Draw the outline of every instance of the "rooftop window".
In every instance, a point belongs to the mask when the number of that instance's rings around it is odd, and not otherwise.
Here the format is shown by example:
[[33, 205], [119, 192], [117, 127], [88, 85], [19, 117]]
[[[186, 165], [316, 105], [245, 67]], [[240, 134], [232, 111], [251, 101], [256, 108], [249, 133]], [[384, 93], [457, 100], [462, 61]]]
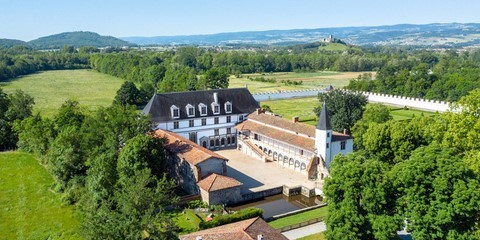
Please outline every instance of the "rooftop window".
[[171, 112], [172, 118], [179, 118], [180, 116], [179, 112], [179, 108], [177, 106], [173, 105], [172, 105], [170, 109], [171, 109]]

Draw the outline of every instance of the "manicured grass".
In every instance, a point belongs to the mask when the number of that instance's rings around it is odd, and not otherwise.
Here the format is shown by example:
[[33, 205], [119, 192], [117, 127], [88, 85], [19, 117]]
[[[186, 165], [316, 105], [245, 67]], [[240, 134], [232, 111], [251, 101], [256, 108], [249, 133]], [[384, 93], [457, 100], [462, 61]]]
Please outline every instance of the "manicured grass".
[[[290, 72], [268, 73], [260, 74], [244, 74], [238, 78], [231, 76], [229, 83], [229, 88], [235, 88], [248, 86], [248, 88], [252, 93], [259, 92], [265, 92], [283, 90], [295, 90], [300, 89], [321, 88], [330, 85], [334, 87], [339, 88], [346, 86], [350, 80], [355, 78], [364, 72], [341, 72], [323, 71], [321, 72], [308, 72], [304, 73]], [[276, 79], [277, 83], [271, 83], [252, 81], [246, 77], [254, 78], [257, 77], [271, 78]], [[285, 85], [281, 83], [282, 80], [303, 81], [303, 85]]]
[[192, 210], [188, 209], [183, 213], [184, 212], [177, 212], [172, 215], [176, 224], [180, 229], [180, 234], [185, 234], [199, 230], [199, 225], [202, 221], [199, 216], [196, 215]]
[[420, 117], [423, 113], [423, 116], [432, 116], [436, 113], [432, 112], [429, 112], [420, 110], [412, 109], [408, 109], [392, 107], [388, 107], [390, 108], [390, 114], [393, 118], [395, 120], [407, 120], [411, 119], [416, 116], [416, 117]]
[[296, 239], [299, 240], [324, 240], [325, 238], [324, 234], [325, 233], [322, 232], [318, 233], [310, 235], [300, 238]]
[[308, 211], [293, 215], [285, 217], [269, 222], [270, 226], [271, 226], [276, 229], [277, 229], [295, 224], [301, 223], [307, 221], [320, 217], [324, 219], [326, 219], [328, 212], [328, 206], [324, 206], [319, 208]]
[[298, 116], [300, 121], [301, 122], [312, 125], [316, 125], [317, 119], [313, 111], [314, 107], [319, 106], [318, 98], [314, 97], [309, 98], [298, 98], [278, 100], [264, 101], [260, 102], [260, 106], [264, 104], [269, 106], [273, 112], [277, 114], [282, 115], [283, 118], [290, 119], [295, 116]]
[[[291, 119], [295, 116], [298, 116], [300, 121], [301, 122], [312, 125], [317, 125], [317, 118], [312, 110], [319, 105], [319, 100], [315, 97], [311, 97], [309, 98], [298, 98], [277, 100], [265, 101], [260, 102], [260, 106], [264, 104], [269, 106], [273, 112], [282, 116], [287, 119]], [[432, 116], [436, 113], [432, 112], [428, 112], [420, 110], [412, 109], [407, 110], [403, 108], [393, 107], [389, 106], [390, 114], [394, 120], [398, 120], [398, 121], [411, 119], [415, 116], [418, 117], [422, 115], [427, 116]]]
[[18, 78], [8, 82], [2, 82], [0, 85], [7, 93], [11, 93], [18, 89], [20, 89], [34, 97], [35, 101], [34, 112], [39, 112], [45, 116], [51, 116], [55, 114], [60, 106], [68, 99], [74, 99], [78, 101], [83, 105], [87, 106], [91, 109], [95, 109], [101, 106], [107, 106], [111, 104], [117, 92], [124, 80], [115, 77], [89, 70], [59, 70], [57, 71], [47, 71]]
[[62, 203], [60, 194], [52, 192], [49, 188], [54, 182], [52, 178], [45, 169], [37, 161], [32, 155], [16, 152], [5, 152], [0, 154], [0, 239], [82, 239], [79, 233], [79, 221], [72, 206], [66, 206]]

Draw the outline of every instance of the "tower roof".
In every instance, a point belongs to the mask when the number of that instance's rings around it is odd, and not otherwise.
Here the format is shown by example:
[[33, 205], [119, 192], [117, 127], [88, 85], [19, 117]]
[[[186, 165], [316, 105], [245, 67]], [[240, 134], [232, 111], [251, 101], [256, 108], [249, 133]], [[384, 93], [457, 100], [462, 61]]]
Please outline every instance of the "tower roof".
[[324, 101], [322, 108], [319, 118], [316, 128], [320, 130], [332, 130], [329, 117], [327, 108], [325, 103]]

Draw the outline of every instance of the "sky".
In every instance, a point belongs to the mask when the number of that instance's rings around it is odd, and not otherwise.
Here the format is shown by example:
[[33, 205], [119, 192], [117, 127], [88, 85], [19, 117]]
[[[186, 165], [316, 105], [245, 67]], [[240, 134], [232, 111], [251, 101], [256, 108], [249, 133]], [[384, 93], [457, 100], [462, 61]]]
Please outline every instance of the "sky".
[[139, 36], [163, 36], [205, 34], [228, 32], [288, 29], [301, 29], [334, 27], [391, 25], [407, 23], [412, 24], [441, 23], [457, 22], [462, 23], [480, 22], [480, 1], [476, 0], [335, 0], [179, 0], [74, 0], [0, 0], [0, 38], [18, 39], [28, 41], [44, 36], [71, 31], [90, 31], [105, 35], [118, 37]]

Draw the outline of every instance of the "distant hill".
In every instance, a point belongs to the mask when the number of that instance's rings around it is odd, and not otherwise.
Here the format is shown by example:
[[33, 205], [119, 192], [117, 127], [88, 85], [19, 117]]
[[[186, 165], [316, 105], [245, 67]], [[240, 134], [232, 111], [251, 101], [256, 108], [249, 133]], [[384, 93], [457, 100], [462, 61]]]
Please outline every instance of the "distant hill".
[[12, 39], [0, 39], [0, 47], [10, 48], [16, 46], [25, 46], [28, 44], [25, 42], [20, 40]]
[[406, 46], [431, 47], [457, 47], [480, 46], [480, 23], [435, 23], [421, 25], [405, 24], [386, 26], [354, 27], [321, 28], [315, 29], [274, 30], [264, 31], [223, 33], [203, 35], [171, 36], [145, 37], [125, 37], [121, 39], [141, 45], [235, 45], [248, 44], [271, 45], [291, 45], [302, 44], [321, 41], [331, 35], [349, 44], [362, 45], [383, 45]]
[[66, 45], [70, 45], [76, 47], [88, 46], [99, 47], [116, 47], [131, 46], [135, 46], [135, 44], [110, 36], [102, 36], [93, 32], [80, 31], [76, 32], [67, 32], [48, 36], [39, 38], [28, 42], [28, 45], [34, 48], [39, 49], [57, 49], [61, 48]]

